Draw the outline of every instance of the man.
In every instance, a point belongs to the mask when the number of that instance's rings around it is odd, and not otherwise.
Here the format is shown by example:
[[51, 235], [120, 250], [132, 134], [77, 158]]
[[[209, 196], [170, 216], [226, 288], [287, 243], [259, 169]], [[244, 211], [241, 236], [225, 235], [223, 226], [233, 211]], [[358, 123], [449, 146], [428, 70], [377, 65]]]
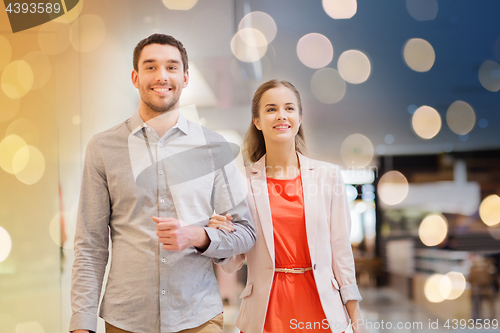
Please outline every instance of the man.
[[[135, 332], [140, 333], [167, 332], [222, 332], [222, 305], [212, 263], [237, 254], [248, 252], [255, 242], [255, 235], [235, 161], [227, 143], [217, 134], [187, 120], [179, 111], [179, 99], [189, 80], [187, 53], [181, 43], [170, 35], [154, 34], [139, 42], [134, 51], [132, 80], [141, 97], [138, 112], [125, 122], [95, 136], [89, 142], [86, 153], [75, 239], [75, 261], [73, 266], [71, 299], [73, 313], [70, 324], [70, 331], [77, 333], [96, 331], [99, 297], [108, 256], [108, 238], [112, 243], [112, 256], [109, 276], [99, 315], [106, 321], [106, 332]], [[232, 233], [207, 227], [208, 221], [214, 211], [219, 214], [232, 214], [235, 229]]]

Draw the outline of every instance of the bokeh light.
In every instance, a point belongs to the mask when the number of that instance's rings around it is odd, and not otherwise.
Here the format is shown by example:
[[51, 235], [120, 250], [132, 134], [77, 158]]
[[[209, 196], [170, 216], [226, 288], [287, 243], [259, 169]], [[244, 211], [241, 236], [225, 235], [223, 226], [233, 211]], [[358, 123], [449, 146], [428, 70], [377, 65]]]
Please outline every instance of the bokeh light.
[[455, 133], [460, 135], [464, 135], [470, 132], [473, 128], [475, 124], [475, 113], [472, 107], [467, 103], [463, 101], [456, 101], [452, 103], [448, 109], [446, 117], [447, 123], [451, 130]]
[[65, 222], [67, 220], [65, 215], [67, 215], [64, 213], [57, 213], [51, 221], [49, 227], [49, 232], [52, 240], [57, 246], [61, 247], [63, 246], [62, 242], [61, 233], [61, 218], [64, 218]]
[[56, 23], [55, 20], [50, 22], [42, 24], [38, 32], [38, 43], [40, 48], [45, 54], [54, 55], [60, 54], [68, 48], [70, 44], [70, 25], [61, 23]]
[[72, 25], [70, 31], [70, 40], [74, 49], [80, 52], [90, 52], [96, 50], [102, 43], [105, 37], [106, 29], [104, 22], [101, 17], [91, 14], [87, 14], [79, 17]]
[[355, 205], [354, 209], [358, 214], [362, 214], [363, 213], [367, 210], [368, 206], [366, 202], [362, 201], [360, 201]]
[[355, 134], [350, 135], [342, 142], [341, 149], [341, 157], [343, 161], [347, 166], [352, 167], [364, 167], [370, 164], [373, 158], [374, 150], [372, 142], [365, 136], [356, 132]]
[[379, 181], [377, 190], [378, 190], [379, 197], [385, 204], [390, 205], [395, 205], [400, 203], [407, 197], [409, 190], [409, 186], [408, 182], [406, 178], [401, 172], [393, 170], [386, 173], [381, 177]]
[[415, 20], [420, 21], [426, 21], [435, 19], [438, 13], [438, 4], [437, 0], [406, 0], [407, 9], [409, 13]]
[[426, 246], [434, 246], [440, 244], [446, 237], [448, 230], [448, 224], [446, 218], [441, 214], [428, 214], [421, 223], [418, 231], [420, 239]]
[[441, 274], [432, 274], [426, 281], [424, 287], [424, 293], [426, 297], [430, 302], [434, 303], [438, 303], [443, 301], [449, 296], [452, 289], [452, 283], [449, 277]]
[[12, 49], [10, 44], [7, 38], [3, 36], [0, 36], [0, 71], [2, 70], [10, 63], [12, 55]]
[[12, 168], [15, 175], [18, 180], [27, 185], [32, 185], [36, 183], [40, 180], [44, 173], [45, 169], [45, 159], [43, 155], [37, 148], [33, 146], [28, 145], [23, 147], [17, 151], [13, 158], [12, 164]]
[[21, 105], [20, 99], [12, 99], [10, 98], [6, 95], [5, 94], [1, 88], [0, 90], [0, 103], [1, 107], [0, 118], [0, 122], [3, 122], [8, 121], [12, 119], [16, 116], [20, 109], [20, 103]]
[[166, 8], [170, 9], [171, 10], [189, 10], [195, 6], [198, 1], [199, 0], [162, 0], [162, 1]]
[[27, 144], [32, 145], [38, 145], [40, 137], [39, 131], [36, 125], [30, 120], [26, 118], [18, 118], [9, 125], [6, 131], [6, 136], [12, 135], [16, 135], [22, 138]]
[[12, 245], [12, 243], [11, 238], [9, 234], [5, 229], [0, 226], [0, 262], [3, 262], [9, 255], [11, 251]]
[[357, 10], [357, 0], [322, 0], [322, 4], [325, 11], [329, 16], [335, 19], [348, 19], [352, 17], [356, 14]]
[[448, 273], [444, 276], [448, 277], [451, 282], [451, 290], [449, 294], [446, 298], [450, 300], [456, 299], [462, 295], [466, 287], [466, 279], [463, 274], [459, 272], [452, 271]]
[[489, 125], [489, 121], [487, 119], [483, 118], [478, 120], [478, 125], [480, 128], [485, 128]]
[[50, 60], [48, 56], [42, 52], [36, 51], [37, 52], [32, 52], [23, 57], [23, 59], [31, 68], [33, 72], [34, 81], [33, 82], [32, 90], [38, 89], [44, 86], [48, 81], [51, 75], [52, 69], [52, 65]]
[[6, 67], [2, 74], [1, 79], [1, 85], [2, 89], [6, 95], [10, 98], [15, 99], [20, 98], [26, 95], [31, 89], [33, 85], [33, 72], [30, 66], [26, 62], [22, 60], [18, 60], [11, 63]]
[[500, 196], [494, 194], [488, 196], [482, 200], [479, 209], [479, 214], [481, 219], [486, 225], [490, 226], [497, 226], [500, 222]]
[[363, 52], [356, 50], [348, 50], [341, 54], [338, 60], [338, 70], [343, 79], [348, 82], [352, 84], [357, 84], [365, 82], [369, 78], [371, 71], [371, 64], [369, 59]]
[[404, 46], [403, 51], [403, 58], [406, 64], [413, 70], [419, 72], [425, 72], [429, 71], [432, 67], [435, 61], [435, 53], [433, 48], [431, 44], [425, 40], [419, 38], [415, 38], [407, 41]]
[[72, 22], [78, 18], [83, 8], [83, 4], [86, 0], [79, 0], [77, 4], [68, 12], [63, 15], [58, 17], [51, 22], [53, 22], [67, 24]]
[[77, 125], [81, 123], [81, 117], [78, 115], [76, 115], [72, 117], [72, 123], [76, 125]]
[[384, 140], [387, 144], [391, 144], [394, 143], [395, 139], [393, 135], [391, 134], [387, 134], [384, 139]]
[[333, 104], [339, 102], [344, 96], [346, 92], [346, 83], [337, 70], [330, 68], [323, 68], [316, 71], [312, 76], [310, 85], [312, 94], [314, 95], [316, 99], [325, 104]]
[[314, 69], [321, 68], [326, 66], [332, 61], [334, 52], [333, 47], [331, 43], [327, 37], [321, 34], [317, 33], [311, 33], [302, 37], [299, 41], [297, 45], [297, 54], [300, 61], [306, 66]]
[[230, 44], [233, 55], [238, 59], [243, 62], [255, 62], [261, 59], [266, 53], [268, 44], [266, 39], [264, 35], [259, 30], [251, 28], [245, 28], [238, 31], [233, 37]]
[[26, 142], [20, 137], [16, 135], [9, 135], [3, 139], [0, 143], [0, 167], [5, 171], [11, 174], [15, 174], [12, 167], [13, 159], [17, 152], [22, 148], [26, 146]]
[[498, 92], [500, 89], [500, 65], [493, 61], [485, 61], [480, 67], [478, 72], [479, 80], [482, 86], [486, 89], [492, 92]]
[[430, 139], [437, 135], [441, 129], [442, 123], [441, 117], [437, 111], [433, 108], [428, 106], [422, 106], [416, 110], [412, 118], [412, 127], [416, 134], [420, 137], [424, 139]]
[[248, 14], [243, 17], [239, 24], [238, 29], [241, 30], [247, 28], [253, 28], [258, 30], [265, 36], [267, 43], [271, 43], [276, 36], [277, 32], [277, 26], [273, 18], [268, 14], [264, 12], [259, 11], [255, 11]]
[[346, 189], [346, 193], [348, 202], [351, 202], [355, 200], [358, 196], [358, 190], [352, 185], [345, 185]]

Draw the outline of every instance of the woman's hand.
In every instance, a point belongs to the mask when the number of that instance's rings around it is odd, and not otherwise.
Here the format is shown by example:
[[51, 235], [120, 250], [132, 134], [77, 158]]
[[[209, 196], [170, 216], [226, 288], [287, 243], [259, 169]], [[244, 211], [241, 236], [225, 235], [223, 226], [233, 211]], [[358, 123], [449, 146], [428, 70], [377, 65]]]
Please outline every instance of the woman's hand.
[[234, 232], [235, 228], [232, 222], [231, 223], [232, 217], [230, 214], [222, 215], [214, 214], [209, 221], [209, 222], [208, 226], [212, 228], [218, 229], [225, 230], [229, 232]]

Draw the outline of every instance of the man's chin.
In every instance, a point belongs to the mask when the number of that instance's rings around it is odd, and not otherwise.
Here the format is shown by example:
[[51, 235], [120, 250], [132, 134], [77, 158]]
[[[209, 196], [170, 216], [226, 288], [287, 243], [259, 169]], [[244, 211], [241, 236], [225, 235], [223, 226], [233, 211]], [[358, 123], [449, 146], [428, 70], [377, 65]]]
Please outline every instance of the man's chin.
[[156, 113], [161, 114], [177, 109], [176, 104], [176, 103], [165, 105], [157, 105], [150, 103], [145, 102], [145, 103], [150, 109]]

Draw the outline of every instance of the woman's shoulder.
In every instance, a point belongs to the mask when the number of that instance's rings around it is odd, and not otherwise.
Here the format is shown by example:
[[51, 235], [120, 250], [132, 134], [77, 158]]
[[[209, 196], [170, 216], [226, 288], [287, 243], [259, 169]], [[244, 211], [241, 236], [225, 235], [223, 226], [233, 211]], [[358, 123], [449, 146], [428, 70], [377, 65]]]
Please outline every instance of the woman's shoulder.
[[310, 158], [303, 155], [301, 155], [301, 164], [305, 166], [305, 167], [313, 170], [317, 172], [329, 174], [336, 173], [340, 173], [340, 167], [339, 165], [324, 161]]

